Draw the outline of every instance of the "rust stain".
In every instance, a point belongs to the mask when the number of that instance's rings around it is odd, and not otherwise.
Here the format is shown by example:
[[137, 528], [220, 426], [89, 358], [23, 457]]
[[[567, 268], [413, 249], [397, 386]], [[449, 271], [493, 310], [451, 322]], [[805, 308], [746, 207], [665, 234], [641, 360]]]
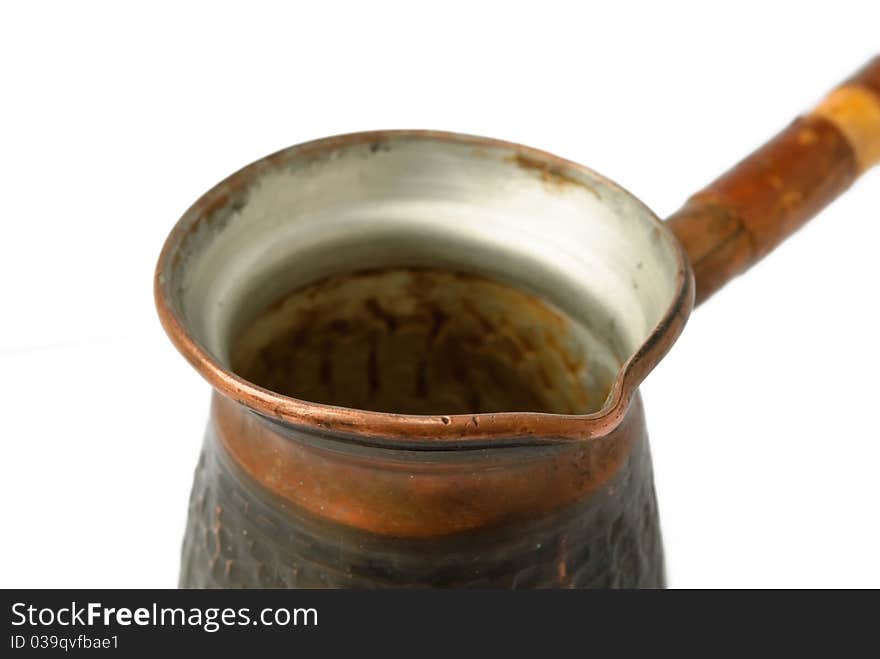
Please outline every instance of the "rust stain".
[[549, 187], [560, 191], [572, 186], [589, 192], [599, 200], [600, 194], [591, 186], [583, 181], [572, 176], [554, 164], [518, 152], [505, 158], [506, 161], [513, 163], [524, 170], [536, 172]]

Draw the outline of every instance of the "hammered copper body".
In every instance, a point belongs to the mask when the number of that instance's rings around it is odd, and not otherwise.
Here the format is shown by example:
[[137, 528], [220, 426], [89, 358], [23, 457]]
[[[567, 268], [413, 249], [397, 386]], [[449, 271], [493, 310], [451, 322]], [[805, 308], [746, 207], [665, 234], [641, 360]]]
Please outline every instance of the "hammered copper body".
[[663, 587], [663, 560], [648, 444], [638, 385], [676, 340], [696, 299], [701, 301], [766, 253], [847, 187], [859, 174], [880, 159], [880, 59], [876, 59], [816, 108], [691, 200], [664, 225], [629, 193], [584, 167], [520, 145], [445, 133], [402, 131], [348, 135], [293, 147], [250, 165], [209, 191], [185, 214], [167, 241], [157, 268], [156, 295], [161, 320], [176, 346], [215, 388], [203, 453], [197, 469], [183, 551], [182, 587], [377, 587], [388, 586], [591, 587]]

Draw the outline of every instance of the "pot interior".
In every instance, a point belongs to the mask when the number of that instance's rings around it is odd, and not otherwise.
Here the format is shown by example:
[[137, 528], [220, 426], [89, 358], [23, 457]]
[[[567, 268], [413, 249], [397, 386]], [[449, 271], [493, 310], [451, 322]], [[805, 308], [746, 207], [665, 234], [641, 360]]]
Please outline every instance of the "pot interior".
[[390, 268], [336, 275], [304, 287], [279, 300], [255, 319], [233, 344], [231, 363], [233, 371], [256, 384], [288, 396], [325, 404], [376, 411], [415, 414], [466, 414], [514, 411], [580, 414], [598, 409], [605, 400], [620, 364], [620, 356], [549, 302], [509, 285], [469, 273], [423, 268]]
[[452, 134], [392, 133], [331, 139], [293, 148], [251, 166], [211, 191], [182, 221], [186, 234], [169, 269], [175, 312], [190, 335], [223, 367], [268, 390], [311, 402], [376, 411], [415, 414], [467, 414], [501, 412], [593, 413], [601, 409], [622, 366], [647, 340], [678, 295], [680, 259], [674, 239], [639, 201], [599, 175], [546, 154], [510, 145]]

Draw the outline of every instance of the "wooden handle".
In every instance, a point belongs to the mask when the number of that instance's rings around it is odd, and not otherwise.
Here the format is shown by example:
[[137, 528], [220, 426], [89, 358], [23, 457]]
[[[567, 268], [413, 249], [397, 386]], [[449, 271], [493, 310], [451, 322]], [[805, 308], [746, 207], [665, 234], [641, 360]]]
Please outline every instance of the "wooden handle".
[[698, 304], [764, 256], [849, 187], [860, 174], [880, 161], [880, 59], [879, 55], [827, 96], [812, 112], [799, 118], [767, 143], [691, 198], [667, 221], [689, 254], [696, 280], [696, 300]]

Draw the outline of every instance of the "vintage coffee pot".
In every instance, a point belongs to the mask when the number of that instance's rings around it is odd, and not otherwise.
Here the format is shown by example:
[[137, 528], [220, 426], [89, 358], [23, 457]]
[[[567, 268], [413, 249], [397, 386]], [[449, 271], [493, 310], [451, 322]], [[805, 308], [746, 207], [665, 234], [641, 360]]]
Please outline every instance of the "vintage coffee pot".
[[209, 424], [190, 504], [179, 584], [188, 587], [663, 587], [663, 555], [639, 385], [679, 336], [692, 308], [762, 257], [880, 160], [880, 56], [830, 94], [820, 105], [691, 199], [664, 223], [634, 196], [587, 168], [531, 148], [479, 137], [427, 131], [361, 133], [313, 141], [278, 152], [238, 171], [201, 197], [176, 224], [161, 253], [154, 281], [160, 319], [177, 348], [214, 388]]

